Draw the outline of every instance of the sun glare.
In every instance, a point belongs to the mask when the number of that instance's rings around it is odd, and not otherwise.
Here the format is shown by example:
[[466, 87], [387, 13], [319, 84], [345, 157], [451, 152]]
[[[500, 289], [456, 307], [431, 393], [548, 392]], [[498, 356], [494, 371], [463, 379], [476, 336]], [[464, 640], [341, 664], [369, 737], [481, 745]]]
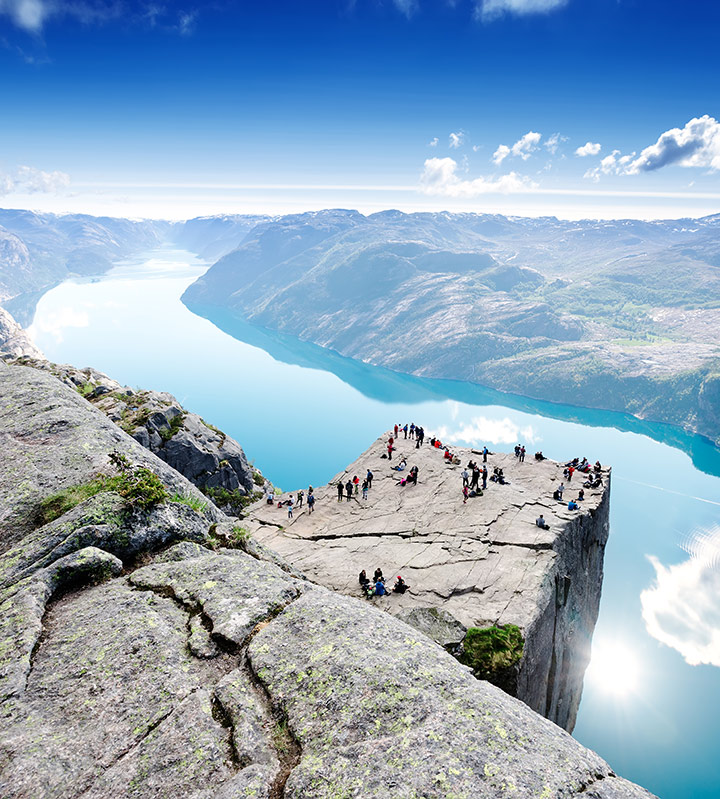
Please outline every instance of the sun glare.
[[640, 675], [640, 666], [637, 656], [625, 643], [614, 641], [597, 641], [593, 643], [591, 661], [586, 673], [586, 680], [605, 693], [618, 697], [626, 697], [636, 692], [639, 685]]

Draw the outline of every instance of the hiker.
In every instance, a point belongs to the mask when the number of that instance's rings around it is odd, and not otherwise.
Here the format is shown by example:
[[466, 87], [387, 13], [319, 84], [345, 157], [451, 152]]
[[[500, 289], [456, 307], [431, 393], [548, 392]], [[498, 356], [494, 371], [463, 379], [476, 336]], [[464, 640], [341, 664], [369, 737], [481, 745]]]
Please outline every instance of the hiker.
[[415, 439], [415, 433], [416, 427], [414, 423], [414, 422], [410, 424], [409, 433], [411, 439]]
[[600, 472], [602, 471], [602, 467], [600, 461], [599, 463], [599, 460], [595, 462], [594, 469], [595, 472]]
[[418, 470], [418, 466], [413, 466], [411, 469], [406, 482], [411, 482], [415, 485], [417, 485]]
[[521, 449], [520, 444], [517, 444], [514, 449], [514, 452], [516, 459], [519, 458], [520, 452]]
[[467, 487], [469, 484], [469, 474], [467, 470], [467, 468], [465, 468], [461, 474], [463, 482], [463, 487]]
[[534, 456], [536, 461], [541, 461], [547, 458], [543, 455], [542, 451], [537, 451]]
[[395, 424], [394, 427], [394, 437], [397, 438], [398, 436], [399, 428], [398, 424]]
[[366, 574], [366, 572], [363, 568], [359, 575], [359, 583], [363, 592], [366, 589], [370, 582], [370, 581]]
[[394, 592], [402, 594], [406, 592], [410, 588], [399, 574], [393, 587]]
[[470, 485], [470, 489], [478, 489], [478, 483], [480, 476], [480, 471], [476, 464], [475, 466], [474, 464], [472, 472], [472, 479]]
[[536, 524], [539, 528], [544, 529], [549, 529], [549, 526], [544, 518], [543, 514], [540, 514], [538, 518], [536, 520]]
[[352, 480], [354, 488], [354, 494], [357, 495], [359, 491], [359, 479], [356, 474]]
[[368, 495], [368, 488], [369, 488], [367, 479], [363, 481], [362, 486], [362, 497], [366, 502]]
[[302, 507], [304, 498], [304, 494], [303, 490], [299, 490], [297, 494], [297, 504], [298, 508]]
[[482, 473], [482, 490], [486, 490], [487, 487], [488, 471], [486, 466], [483, 466]]
[[307, 498], [308, 513], [311, 514], [314, 509], [315, 499], [314, 494], [310, 491]]
[[383, 596], [387, 594], [387, 591], [385, 587], [383, 578], [380, 578], [375, 584], [374, 595], [379, 596]]
[[584, 490], [585, 489], [581, 488], [578, 493], [577, 501], [583, 501], [584, 499]]
[[391, 437], [387, 445], [387, 456], [390, 461], [392, 458], [393, 445], [393, 441], [392, 437]]
[[453, 455], [447, 448], [444, 454], [444, 459], [447, 461], [452, 462], [453, 460]]
[[519, 462], [524, 462], [526, 453], [526, 448], [523, 446], [521, 446], [519, 458]]
[[340, 480], [337, 485], [337, 488], [338, 502], [342, 502], [343, 498], [344, 488], [342, 481]]
[[346, 501], [350, 501], [352, 497], [353, 489], [353, 485], [351, 480], [348, 480], [346, 484], [345, 485], [346, 497]]
[[275, 504], [274, 503], [274, 492], [271, 486], [266, 496], [266, 504], [271, 505]]
[[483, 449], [483, 463], [486, 463], [487, 461], [487, 457], [489, 453], [489, 451], [487, 447], [485, 446]]
[[293, 517], [293, 500], [291, 495], [287, 501], [288, 511], [288, 519], [292, 519]]
[[576, 510], [580, 507], [579, 506], [576, 501], [572, 500], [571, 499], [568, 503], [568, 510]]
[[563, 497], [563, 493], [565, 489], [564, 483], [561, 482], [558, 487], [557, 490], [558, 496], [561, 502]]
[[463, 504], [466, 504], [469, 492], [469, 488], [467, 484], [468, 483], [464, 483], [462, 491], [463, 491]]
[[403, 457], [398, 465], [392, 468], [397, 471], [402, 471], [404, 470], [406, 465], [407, 465], [407, 461], [405, 457]]
[[376, 582], [383, 579], [383, 574], [381, 568], [377, 567], [374, 573], [373, 582]]
[[368, 489], [371, 489], [372, 486], [373, 474], [369, 468], [367, 471], [366, 479], [368, 484]]
[[418, 436], [420, 445], [422, 446], [424, 442], [425, 432], [423, 427], [420, 427], [419, 431], [419, 435], [417, 430], [416, 428], [416, 433]]
[[404, 435], [404, 439], [407, 439], [408, 435], [408, 427], [407, 423], [406, 423], [403, 428]]

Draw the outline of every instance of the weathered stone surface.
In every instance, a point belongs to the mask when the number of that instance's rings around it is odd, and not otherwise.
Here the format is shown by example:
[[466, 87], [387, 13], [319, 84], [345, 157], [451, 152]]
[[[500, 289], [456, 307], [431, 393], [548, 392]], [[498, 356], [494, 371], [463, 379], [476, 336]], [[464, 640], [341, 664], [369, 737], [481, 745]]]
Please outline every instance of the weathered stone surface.
[[138, 587], [168, 593], [188, 607], [199, 609], [212, 623], [212, 635], [240, 646], [259, 622], [278, 611], [299, 594], [296, 582], [272, 565], [258, 561], [243, 553], [231, 555], [213, 555], [175, 562], [150, 565], [137, 570], [130, 577], [131, 583]]
[[[315, 799], [385, 795], [434, 799], [481, 799], [509, 795], [528, 797], [571, 797], [588, 795], [588, 789], [599, 781], [613, 783], [616, 778], [608, 765], [557, 727], [490, 684], [477, 681], [451, 657], [423, 635], [387, 615], [356, 601], [317, 589], [302, 596], [253, 639], [249, 648], [250, 662], [272, 697], [281, 704], [302, 750], [301, 760], [288, 779], [284, 795], [289, 799]], [[649, 797], [645, 790], [621, 782], [607, 794], [619, 797]]]
[[453, 650], [460, 646], [468, 630], [449, 613], [441, 608], [429, 607], [418, 607], [402, 610], [395, 615], [401, 620], [424, 633], [430, 638], [446, 648]]
[[157, 506], [147, 511], [133, 510], [125, 500], [113, 492], [103, 492], [85, 501], [54, 521], [35, 530], [0, 556], [0, 588], [31, 573], [35, 569], [45, 567], [57, 559], [84, 547], [91, 546], [98, 547], [121, 558], [130, 558], [141, 553], [151, 552], [178, 539], [188, 539], [187, 546], [193, 546], [189, 541], [204, 542], [208, 540], [209, 521], [188, 506], [180, 503], [169, 503]]
[[[574, 724], [600, 598], [604, 549], [608, 534], [609, 470], [603, 470], [605, 489], [587, 490], [579, 511], [567, 511], [567, 500], [576, 497], [584, 477], [577, 473], [567, 488], [564, 504], [552, 499], [552, 492], [563, 479], [563, 466], [549, 460], [535, 461], [531, 452], [523, 464], [510, 454], [491, 454], [487, 464], [491, 475], [494, 466], [503, 467], [508, 484], [489, 483], [484, 495], [463, 501], [461, 474], [469, 460], [482, 461], [482, 456], [461, 448], [454, 449], [460, 464], [446, 463], [444, 451], [400, 437], [391, 462], [381, 457], [386, 451], [387, 435], [377, 440], [362, 456], [326, 486], [317, 488], [314, 513], [298, 508], [290, 521], [284, 509], [257, 502], [243, 522], [256, 539], [280, 553], [313, 581], [345, 594], [359, 596], [358, 573], [364, 568], [370, 577], [376, 567], [382, 567], [389, 588], [398, 574], [410, 585], [410, 592], [372, 600], [394, 615], [423, 608], [440, 608], [467, 628], [512, 623], [521, 628], [526, 642], [517, 677], [517, 696], [547, 717], [571, 731]], [[362, 481], [369, 467], [375, 474], [367, 502], [360, 494], [338, 503], [336, 485], [357, 475]], [[400, 480], [414, 464], [419, 467], [419, 484], [400, 486]], [[550, 527], [546, 531], [536, 526], [535, 520], [542, 513]], [[400, 473], [391, 468], [407, 457], [407, 468]], [[447, 643], [441, 629], [437, 641]]]
[[[3, 456], [0, 466], [0, 551], [6, 550], [33, 528], [35, 514], [42, 500], [62, 489], [91, 480], [100, 473], [111, 471], [108, 456], [114, 450], [121, 452], [135, 464], [147, 467], [156, 474], [171, 491], [206, 501], [193, 485], [165, 463], [140, 445], [74, 391], [62, 384], [50, 374], [20, 366], [2, 366], [0, 370], [0, 446]], [[224, 518], [211, 503], [207, 503], [205, 514], [211, 520]]]

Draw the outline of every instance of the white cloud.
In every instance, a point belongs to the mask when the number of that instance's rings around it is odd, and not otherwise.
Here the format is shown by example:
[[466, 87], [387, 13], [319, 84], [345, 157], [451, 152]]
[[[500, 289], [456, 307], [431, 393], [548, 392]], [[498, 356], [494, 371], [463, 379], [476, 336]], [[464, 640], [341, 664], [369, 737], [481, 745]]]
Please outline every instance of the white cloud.
[[56, 193], [70, 185], [70, 177], [65, 173], [58, 171], [48, 172], [28, 166], [20, 166], [12, 173], [0, 173], [0, 197], [12, 193]]
[[425, 160], [424, 169], [420, 179], [420, 188], [423, 193], [431, 195], [439, 195], [451, 197], [472, 197], [490, 193], [509, 193], [533, 190], [537, 186], [531, 180], [514, 172], [495, 178], [480, 177], [468, 181], [457, 176], [458, 163], [452, 158], [433, 158]]
[[580, 157], [593, 156], [598, 155], [601, 149], [601, 144], [588, 141], [585, 145], [579, 147], [575, 150], [575, 154]]
[[552, 154], [554, 155], [557, 151], [561, 143], [565, 142], [569, 139], [565, 136], [562, 136], [558, 133], [554, 133], [545, 140], [544, 144], [545, 148]]
[[474, 15], [476, 19], [486, 22], [494, 20], [506, 14], [526, 15], [548, 13], [566, 5], [570, 0], [477, 0]]
[[690, 665], [709, 664], [720, 667], [720, 556], [720, 527], [716, 527], [696, 536], [690, 550], [691, 557], [682, 563], [665, 567], [653, 556], [648, 557], [656, 572], [655, 585], [641, 593], [642, 614], [648, 633], [664, 644], [677, 650]]
[[720, 171], [720, 123], [712, 117], [705, 115], [703, 117], [691, 119], [682, 129], [674, 128], [663, 133], [654, 145], [646, 147], [634, 161], [626, 169], [627, 174], [652, 171], [674, 164], [685, 167], [704, 167]]
[[7, 15], [16, 26], [33, 33], [40, 31], [46, 18], [51, 11], [50, 4], [45, 0], [0, 0], [0, 15]]
[[452, 149], [458, 149], [464, 144], [465, 140], [465, 135], [463, 131], [456, 132], [458, 133], [451, 132], [449, 135], [449, 147]]
[[587, 171], [584, 176], [597, 181], [602, 174], [611, 175], [634, 175], [646, 172], [651, 172], [670, 165], [685, 167], [707, 168], [714, 171], [720, 170], [720, 123], [712, 117], [705, 115], [703, 117], [691, 119], [682, 129], [676, 128], [664, 132], [658, 139], [656, 143], [643, 149], [637, 158], [635, 152], [624, 156], [616, 149], [602, 160], [599, 166]]
[[434, 148], [438, 146], [439, 141], [438, 137], [434, 137], [429, 143], [428, 146], [432, 147]]
[[34, 341], [39, 334], [52, 336], [58, 344], [63, 342], [65, 331], [71, 328], [86, 328], [90, 325], [89, 315], [84, 311], [80, 311], [68, 306], [64, 306], [43, 317], [39, 322], [34, 322], [28, 331]]
[[531, 426], [521, 427], [515, 423], [508, 417], [501, 419], [491, 419], [481, 416], [474, 417], [468, 422], [462, 422], [455, 430], [443, 425], [437, 432], [437, 436], [443, 441], [454, 444], [463, 443], [469, 445], [477, 445], [485, 443], [500, 444], [513, 444], [519, 442], [534, 443], [538, 440], [536, 432]]
[[409, 19], [413, 15], [417, 9], [417, 4], [416, 0], [394, 0], [394, 4], [401, 13]]
[[492, 160], [496, 165], [500, 165], [504, 159], [511, 155], [522, 158], [522, 160], [526, 160], [530, 158], [531, 154], [538, 149], [542, 137], [540, 133], [530, 131], [517, 141], [510, 147], [506, 145], [500, 145], [493, 155]]

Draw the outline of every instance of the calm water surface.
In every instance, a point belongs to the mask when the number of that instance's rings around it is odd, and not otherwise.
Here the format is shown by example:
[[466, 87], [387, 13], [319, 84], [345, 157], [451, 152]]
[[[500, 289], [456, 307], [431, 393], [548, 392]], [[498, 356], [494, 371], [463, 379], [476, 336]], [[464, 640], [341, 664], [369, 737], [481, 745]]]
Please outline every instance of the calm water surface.
[[663, 425], [643, 423], [624, 415], [535, 402], [452, 381], [420, 380], [360, 364], [300, 342], [219, 316], [214, 324], [190, 312], [179, 300], [183, 290], [208, 267], [184, 251], [163, 250], [117, 266], [104, 277], [66, 282], [41, 298], [31, 331], [37, 343], [52, 361], [94, 366], [127, 385], [173, 392], [180, 402], [240, 441], [253, 463], [285, 489], [326, 482], [395, 421], [417, 421], [444, 439], [509, 449], [519, 441], [561, 461], [577, 455], [612, 464], [611, 536], [606, 552], [603, 597], [575, 737], [607, 759], [619, 774], [638, 782], [665, 799], [718, 799], [720, 795], [720, 670], [720, 634], [720, 452], [704, 440]]

